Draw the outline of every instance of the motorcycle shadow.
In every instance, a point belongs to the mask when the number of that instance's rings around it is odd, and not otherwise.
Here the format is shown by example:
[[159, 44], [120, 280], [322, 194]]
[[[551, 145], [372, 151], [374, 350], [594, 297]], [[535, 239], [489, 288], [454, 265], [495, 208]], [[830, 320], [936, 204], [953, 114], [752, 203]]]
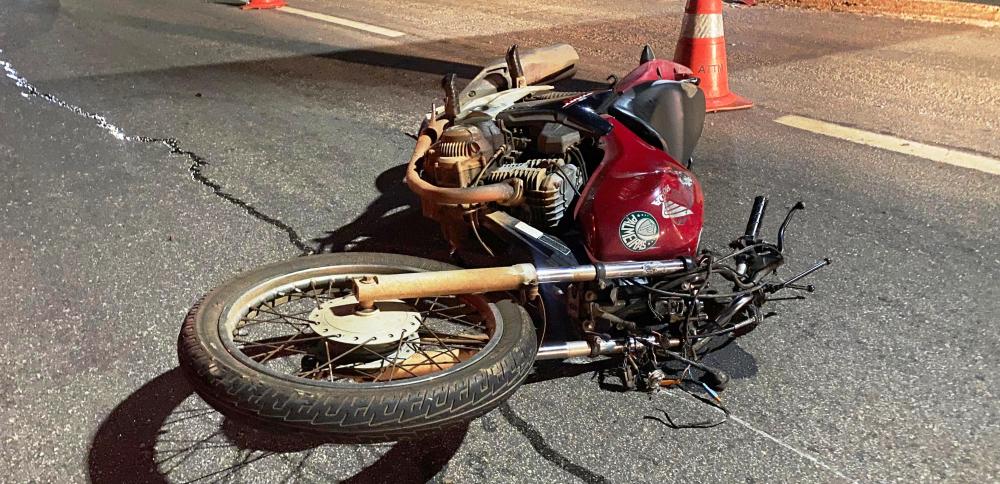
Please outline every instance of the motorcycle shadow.
[[437, 223], [422, 215], [419, 197], [409, 190], [404, 181], [407, 165], [403, 164], [385, 170], [376, 177], [375, 185], [380, 195], [367, 206], [362, 213], [350, 222], [336, 229], [325, 232], [323, 236], [311, 239], [315, 253], [357, 252], [380, 252], [407, 255], [425, 258], [466, 267], [487, 267], [501, 264], [523, 262], [519, 260], [502, 261], [478, 251], [467, 250], [458, 255], [452, 255]]
[[[629, 391], [621, 378], [621, 361], [614, 358], [605, 358], [575, 363], [555, 360], [541, 361], [536, 362], [533, 372], [526, 379], [525, 384], [529, 384], [564, 378], [570, 378], [589, 373], [600, 389], [613, 392], [622, 392]], [[748, 379], [754, 377], [758, 371], [758, 365], [753, 355], [742, 348], [735, 341], [705, 356], [702, 362], [725, 371], [734, 380]], [[677, 371], [683, 370], [683, 365], [679, 365]]]
[[352, 483], [384, 483], [391, 475], [394, 482], [426, 482], [442, 471], [463, 442], [467, 429], [429, 435], [418, 440], [404, 442], [366, 445], [345, 444], [315, 436], [256, 428], [224, 417], [196, 397], [178, 367], [158, 376], [133, 393], [112, 410], [95, 432], [88, 455], [89, 479], [95, 483], [141, 482], [148, 483], [265, 480], [276, 482], [295, 482], [305, 480], [319, 480]]
[[[92, 439], [87, 459], [90, 481], [96, 483], [140, 482], [156, 483], [233, 480], [240, 481], [263, 475], [266, 480], [282, 482], [317, 479], [350, 483], [382, 483], [391, 476], [395, 482], [427, 482], [442, 472], [464, 441], [468, 428], [427, 435], [419, 440], [369, 445], [344, 444], [317, 436], [263, 429], [225, 418], [198, 398], [178, 367], [151, 380], [118, 404], [101, 423]], [[525, 384], [590, 374], [603, 390], [615, 392], [627, 391], [616, 372], [621, 362], [608, 358], [582, 363], [539, 361]], [[735, 345], [728, 345], [713, 358], [736, 378], [750, 378], [756, 373], [756, 364], [750, 355]], [[502, 407], [499, 413], [528, 438], [538, 432], [518, 418], [509, 407]], [[537, 439], [543, 456], [572, 472], [577, 467], [553, 450], [544, 447], [544, 439]], [[586, 481], [592, 480], [573, 472]]]
[[317, 252], [388, 252], [422, 257], [449, 262], [448, 243], [441, 237], [439, 226], [422, 215], [419, 198], [409, 190], [404, 181], [407, 166], [403, 164], [384, 171], [376, 178], [375, 183], [380, 195], [366, 207], [363, 213], [347, 224], [312, 240]]
[[570, 378], [589, 373], [592, 381], [596, 381], [599, 388], [606, 391], [617, 392], [629, 391], [620, 378], [621, 361], [611, 358], [604, 358], [580, 363], [569, 363], [556, 360], [540, 361], [536, 362], [533, 372], [526, 378], [525, 385], [563, 378]]

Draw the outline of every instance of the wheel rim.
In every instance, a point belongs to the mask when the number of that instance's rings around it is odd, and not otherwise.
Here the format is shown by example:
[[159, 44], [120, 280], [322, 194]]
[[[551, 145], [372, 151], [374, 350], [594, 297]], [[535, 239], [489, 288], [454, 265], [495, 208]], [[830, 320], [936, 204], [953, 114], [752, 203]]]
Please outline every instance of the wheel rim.
[[[370, 338], [364, 325], [315, 317], [335, 307], [343, 308], [351, 294], [351, 280], [362, 275], [410, 272], [420, 269], [377, 265], [341, 265], [315, 268], [272, 277], [246, 290], [229, 306], [224, 309], [219, 320], [219, 333], [226, 350], [242, 363], [256, 371], [296, 384], [355, 389], [416, 384], [459, 371], [489, 354], [496, 345], [503, 331], [503, 324], [492, 305], [481, 296], [469, 295], [414, 299], [386, 302], [381, 313], [367, 316], [372, 325]], [[401, 321], [403, 316], [413, 316], [413, 321]], [[405, 326], [413, 331], [399, 331]]]

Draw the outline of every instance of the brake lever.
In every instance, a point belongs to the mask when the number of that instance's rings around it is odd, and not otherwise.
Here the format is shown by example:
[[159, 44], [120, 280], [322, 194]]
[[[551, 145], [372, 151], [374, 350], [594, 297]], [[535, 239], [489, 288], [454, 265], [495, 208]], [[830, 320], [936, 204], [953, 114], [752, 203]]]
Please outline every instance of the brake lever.
[[796, 211], [805, 209], [804, 205], [802, 201], [798, 201], [787, 213], [781, 225], [780, 225], [777, 237], [777, 247], [779, 252], [783, 252], [784, 235], [787, 227], [793, 215]]

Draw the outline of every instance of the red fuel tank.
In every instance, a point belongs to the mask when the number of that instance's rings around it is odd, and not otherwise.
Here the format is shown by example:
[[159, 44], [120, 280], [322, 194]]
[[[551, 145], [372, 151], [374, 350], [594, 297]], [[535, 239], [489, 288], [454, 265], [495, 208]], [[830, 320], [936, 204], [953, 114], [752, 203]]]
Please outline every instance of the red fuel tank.
[[584, 234], [584, 243], [592, 260], [596, 262], [667, 259], [682, 256], [694, 256], [698, 247], [703, 221], [703, 196], [699, 183], [689, 171], [663, 151], [649, 145], [612, 117], [605, 116], [613, 125], [612, 131], [604, 137], [605, 147], [604, 159], [585, 186], [574, 215]]

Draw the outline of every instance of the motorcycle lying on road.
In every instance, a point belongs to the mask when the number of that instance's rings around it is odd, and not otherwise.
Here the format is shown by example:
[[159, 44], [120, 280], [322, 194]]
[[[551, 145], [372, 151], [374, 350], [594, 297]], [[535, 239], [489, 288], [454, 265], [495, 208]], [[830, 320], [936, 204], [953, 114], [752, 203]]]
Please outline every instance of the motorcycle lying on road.
[[433, 260], [393, 254], [340, 253], [305, 256], [250, 271], [209, 292], [187, 315], [178, 341], [180, 363], [200, 397], [230, 417], [357, 442], [396, 440], [462, 424], [497, 407], [520, 386], [537, 360], [617, 357], [621, 380], [627, 388], [650, 390], [682, 382], [697, 382], [713, 392], [722, 391], [729, 376], [701, 362], [702, 356], [755, 329], [767, 316], [761, 307], [781, 290], [813, 291], [797, 282], [830, 262], [825, 260], [790, 278], [779, 278], [785, 229], [801, 202], [789, 210], [773, 244], [759, 235], [768, 200], [756, 197], [745, 231], [724, 255], [699, 250], [703, 221], [703, 194], [689, 167], [705, 117], [705, 97], [690, 69], [643, 51], [638, 68], [606, 89], [583, 92], [558, 92], [550, 84], [573, 76], [579, 55], [567, 44], [520, 52], [515, 46], [458, 92], [453, 74], [443, 79], [444, 103], [425, 116], [406, 173], [406, 183], [420, 198], [424, 215], [438, 222], [457, 260], [473, 260], [474, 252], [492, 262], [487, 267], [461, 268]]

